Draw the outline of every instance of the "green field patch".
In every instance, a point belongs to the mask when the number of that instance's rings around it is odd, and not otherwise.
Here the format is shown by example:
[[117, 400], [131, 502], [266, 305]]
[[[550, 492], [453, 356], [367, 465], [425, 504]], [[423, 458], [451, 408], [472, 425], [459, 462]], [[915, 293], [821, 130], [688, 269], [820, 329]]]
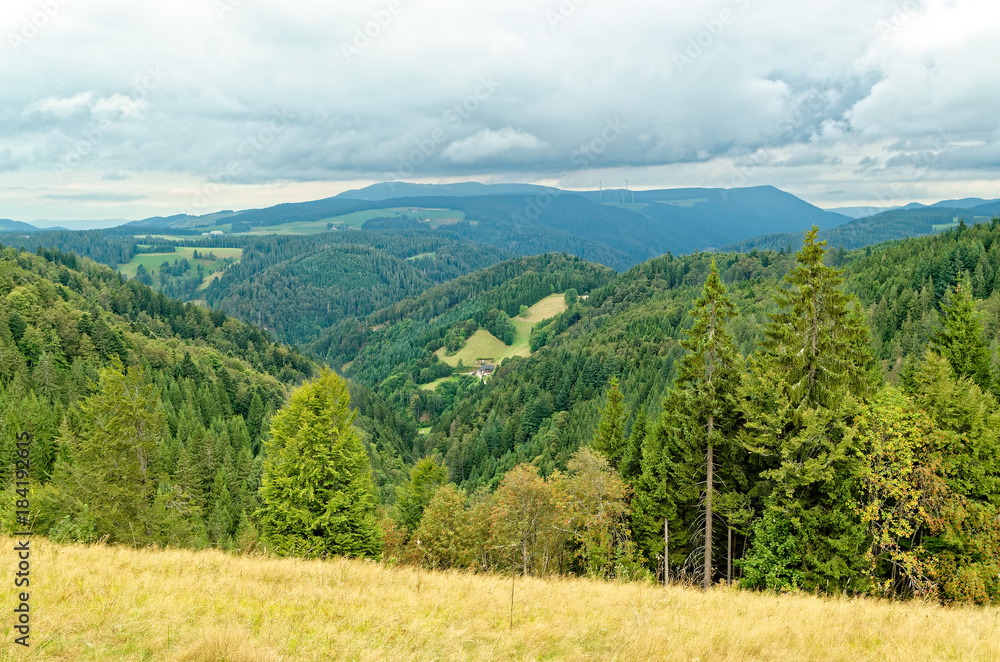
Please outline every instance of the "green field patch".
[[276, 234], [314, 234], [339, 229], [360, 229], [367, 221], [377, 218], [401, 218], [406, 217], [427, 223], [432, 228], [461, 222], [465, 217], [464, 212], [446, 209], [408, 208], [402, 207], [365, 210], [314, 221], [293, 222], [269, 226], [257, 227], [247, 234], [257, 235]]
[[420, 385], [420, 389], [431, 391], [435, 391], [440, 384], [447, 382], [454, 381], [458, 381], [459, 376], [449, 376], [440, 378], [428, 383]]
[[219, 279], [223, 273], [223, 269], [210, 274], [204, 278], [202, 282], [196, 290], [199, 291], [206, 289], [213, 281]]
[[[460, 361], [471, 372], [475, 370], [478, 361], [485, 359], [497, 366], [505, 358], [516, 356], [528, 357], [531, 353], [529, 347], [530, 334], [532, 327], [540, 321], [554, 316], [567, 309], [563, 294], [553, 294], [543, 299], [528, 309], [524, 316], [518, 316], [511, 319], [516, 330], [514, 343], [509, 346], [484, 329], [478, 329], [454, 355], [448, 356], [444, 347], [435, 352], [439, 359], [453, 367], [457, 367]], [[431, 382], [435, 389], [437, 382]]]
[[564, 294], [553, 294], [532, 305], [524, 316], [519, 316], [514, 318], [515, 323], [521, 321], [533, 325], [544, 320], [555, 316], [567, 310]]
[[932, 230], [935, 232], [939, 232], [957, 227], [958, 227], [959, 223], [957, 222], [951, 222], [953, 223], [941, 224], [932, 224]]
[[662, 203], [685, 208], [693, 207], [694, 205], [707, 202], [707, 198], [692, 198], [690, 199], [680, 199], [656, 201]]
[[513, 356], [529, 356], [528, 338], [519, 327], [517, 336], [513, 345], [509, 346], [484, 329], [479, 329], [469, 338], [461, 349], [453, 355], [447, 356], [443, 347], [435, 352], [439, 359], [453, 367], [458, 367], [459, 361], [471, 372], [475, 369], [477, 359], [488, 359], [495, 364], [499, 364], [503, 359]]
[[141, 239], [150, 238], [181, 242], [189, 241], [195, 238], [190, 235], [177, 235], [155, 234], [136, 234], [132, 237]]
[[601, 204], [625, 209], [633, 211], [640, 212], [645, 208], [649, 206], [649, 203], [636, 203], [612, 201], [602, 201]]
[[[118, 271], [131, 278], [135, 277], [139, 264], [143, 265], [148, 273], [154, 274], [159, 271], [163, 262], [168, 262], [172, 265], [176, 262], [187, 259], [194, 271], [200, 263], [206, 275], [219, 272], [234, 261], [239, 261], [242, 256], [242, 248], [201, 248], [177, 246], [174, 252], [154, 253], [138, 253], [128, 264], [118, 266]], [[215, 260], [203, 259], [194, 260], [194, 254], [196, 250], [202, 255], [214, 254]]]

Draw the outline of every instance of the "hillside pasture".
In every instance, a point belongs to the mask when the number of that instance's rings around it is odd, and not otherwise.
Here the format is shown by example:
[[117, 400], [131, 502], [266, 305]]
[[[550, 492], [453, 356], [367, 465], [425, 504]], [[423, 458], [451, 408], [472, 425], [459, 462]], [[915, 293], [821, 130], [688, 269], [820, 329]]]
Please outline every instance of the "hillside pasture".
[[[31, 648], [15, 645], [16, 631], [4, 627], [1, 658], [40, 660], [264, 661], [375, 660], [684, 660], [723, 661], [1000, 660], [1000, 609], [944, 606], [929, 603], [753, 593], [719, 587], [709, 592], [678, 586], [666, 588], [646, 582], [609, 582], [580, 578], [541, 578], [426, 570], [339, 558], [322, 561], [231, 555], [217, 550], [141, 549], [95, 545], [56, 545], [41, 537], [31, 541]], [[14, 563], [0, 563], [0, 583], [13, 588]], [[13, 549], [17, 541], [0, 537], [2, 548]], [[6, 598], [8, 613], [14, 608], [12, 588]]]
[[359, 229], [368, 221], [375, 218], [401, 218], [405, 216], [422, 220], [429, 219], [429, 227], [434, 228], [463, 221], [465, 217], [464, 212], [444, 209], [402, 208], [383, 208], [381, 209], [364, 210], [313, 221], [300, 221], [266, 226], [256, 227], [246, 234], [257, 235], [280, 234], [306, 235], [331, 231], [331, 226], [341, 229]]
[[[172, 265], [175, 261], [186, 259], [191, 263], [192, 269], [197, 269], [196, 264], [201, 264], [207, 275], [220, 270], [226, 266], [225, 260], [229, 257], [238, 261], [242, 258], [242, 248], [199, 248], [178, 246], [174, 252], [156, 253], [138, 253], [129, 263], [118, 266], [118, 271], [131, 278], [135, 277], [138, 267], [141, 263], [149, 273], [158, 272], [163, 262], [168, 262]], [[194, 256], [195, 249], [201, 254], [215, 253], [217, 260], [200, 259], [195, 261]]]
[[[529, 342], [531, 328], [538, 322], [554, 316], [567, 308], [563, 294], [552, 294], [530, 307], [524, 316], [517, 316], [511, 319], [516, 331], [514, 342], [509, 346], [484, 329], [479, 329], [468, 339], [463, 347], [453, 355], [447, 356], [443, 347], [435, 352], [439, 359], [456, 368], [460, 360], [470, 371], [475, 368], [477, 359], [488, 358], [498, 365], [503, 359], [515, 356], [530, 356]], [[437, 384], [433, 382], [435, 389]]]

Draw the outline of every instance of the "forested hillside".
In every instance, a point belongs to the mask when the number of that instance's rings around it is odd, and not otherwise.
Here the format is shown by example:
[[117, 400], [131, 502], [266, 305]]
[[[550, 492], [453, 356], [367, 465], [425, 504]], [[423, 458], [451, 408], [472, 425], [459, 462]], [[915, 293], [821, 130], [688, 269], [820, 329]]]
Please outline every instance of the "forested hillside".
[[[434, 419], [424, 450], [443, 464], [448, 478], [473, 493], [480, 485], [498, 489], [497, 500], [525, 490], [551, 490], [551, 503], [566, 488], [558, 471], [580, 472], [578, 448], [592, 443], [632, 489], [630, 536], [637, 549], [608, 542], [604, 554], [636, 554], [651, 563], [663, 553], [664, 517], [671, 532], [670, 571], [690, 576], [705, 565], [705, 463], [690, 416], [713, 400], [718, 490], [716, 511], [707, 521], [722, 522], [722, 537], [712, 534], [724, 562], [750, 585], [775, 587], [855, 584], [911, 594], [933, 589], [952, 599], [990, 600], [1000, 588], [990, 575], [997, 567], [995, 525], [998, 438], [995, 401], [1000, 220], [849, 253], [825, 252], [810, 244], [796, 255], [766, 252], [654, 258], [591, 292], [589, 298], [536, 330], [535, 355], [507, 360], [488, 381], [460, 388]], [[723, 379], [730, 390], [706, 392], [696, 370], [677, 378], [677, 359], [692, 360], [699, 334], [690, 314], [715, 261], [720, 277], [714, 296], [732, 303], [732, 320], [719, 328], [732, 339], [734, 374]], [[824, 326], [808, 330], [811, 290], [826, 302], [816, 308]], [[904, 509], [899, 490], [924, 504], [919, 511]], [[778, 485], [799, 485], [792, 500], [779, 499]], [[844, 285], [822, 260], [844, 267]], [[439, 508], [463, 508], [452, 494]], [[531, 554], [549, 554], [540, 538]], [[812, 348], [806, 355], [792, 349], [800, 343]], [[838, 495], [834, 510], [822, 495]], [[613, 528], [605, 532], [613, 539], [623, 531]], [[797, 264], [791, 280], [780, 281]]]
[[[126, 280], [106, 267], [68, 253], [42, 249], [36, 255], [3, 247], [0, 256], [0, 463], [13, 467], [16, 434], [31, 433], [32, 527], [57, 539], [91, 541], [103, 536], [114, 542], [157, 543], [199, 547], [210, 544], [226, 548], [254, 539], [253, 516], [263, 460], [262, 445], [269, 433], [271, 415], [284, 404], [289, 390], [317, 370], [317, 364], [290, 347], [278, 344], [264, 331], [215, 311], [170, 299], [133, 280]], [[416, 431], [369, 391], [357, 385], [353, 399], [361, 414], [357, 420], [376, 471], [376, 483], [391, 495], [406, 469], [401, 448], [411, 448]], [[11, 472], [2, 477], [7, 496], [0, 510], [5, 525], [13, 531], [15, 495]]]
[[347, 318], [360, 318], [403, 299], [417, 295], [433, 285], [445, 282], [508, 258], [510, 254], [495, 248], [431, 234], [427, 229], [418, 229], [398, 233], [373, 230], [331, 233], [309, 238], [281, 236], [257, 237], [245, 243], [241, 261], [229, 268], [205, 290], [204, 297], [211, 306], [274, 331], [281, 340], [292, 344], [312, 341], [321, 330]]
[[[320, 332], [307, 348], [349, 377], [354, 414], [348, 414], [346, 392], [329, 372], [300, 391], [299, 405], [287, 405], [288, 387], [315, 373], [317, 365], [221, 312], [175, 301], [69, 253], [41, 250], [37, 256], [4, 249], [4, 319], [0, 319], [4, 451], [10, 457], [14, 432], [30, 424], [37, 435], [41, 486], [33, 495], [41, 513], [37, 529], [59, 539], [92, 540], [98, 534], [122, 541], [282, 549], [289, 536], [306, 536], [287, 549], [382, 555], [433, 567], [515, 568], [534, 575], [566, 571], [600, 576], [646, 576], [649, 573], [707, 583], [738, 577], [744, 587], [934, 595], [946, 600], [988, 602], [1000, 596], [1000, 420], [997, 420], [997, 350], [1000, 335], [1000, 220], [853, 251], [825, 250], [810, 231], [799, 251], [698, 254], [652, 258], [623, 274], [564, 254], [515, 258], [446, 281], [489, 255], [455, 247], [422, 229], [410, 237], [370, 230], [342, 234], [370, 238], [363, 251], [335, 241], [315, 246], [314, 257], [332, 251], [341, 265], [352, 256], [397, 255], [394, 260], [357, 263], [374, 276], [390, 271], [396, 278], [380, 300]], [[362, 458], [372, 477], [345, 505], [369, 503], [356, 520], [323, 519], [331, 532], [348, 525], [355, 546], [311, 547], [309, 535], [286, 529], [285, 510], [294, 521], [305, 521], [278, 491], [265, 508], [259, 488], [267, 455], [274, 481], [285, 475], [282, 461], [304, 477], [298, 458], [316, 460], [324, 446], [303, 454], [323, 433], [316, 421], [336, 402], [334, 424], [357, 477]], [[484, 332], [500, 342], [513, 342], [515, 320], [544, 298], [565, 300], [565, 311], [521, 327], [531, 334], [522, 355], [506, 359], [485, 379], [457, 376], [443, 358]], [[309, 239], [259, 240], [261, 249], [243, 267], [262, 298], [280, 283], [280, 265], [319, 291], [352, 277], [300, 258]], [[413, 250], [450, 255], [403, 299]], [[121, 457], [122, 474], [109, 474], [100, 458]], [[384, 505], [377, 532], [370, 489]], [[141, 422], [139, 435], [126, 435], [121, 421]], [[269, 419], [280, 407], [283, 423], [275, 429]], [[133, 440], [110, 448], [101, 439]]]
[[[963, 219], [970, 224], [987, 221], [1000, 210], [1000, 205], [995, 201], [953, 208], [944, 202], [929, 206], [910, 206], [886, 211], [854, 220], [835, 227], [821, 229], [819, 237], [833, 247], [848, 249], [862, 248], [890, 240], [927, 235], [955, 226]], [[728, 244], [719, 249], [723, 251], [778, 250], [800, 244], [804, 235], [803, 231], [790, 233], [770, 233]]]
[[375, 388], [415, 420], [437, 415], [457, 390], [472, 386], [472, 380], [452, 384], [437, 392], [424, 391], [418, 386], [453, 373], [454, 369], [438, 359], [434, 352], [452, 342], [459, 345], [481, 327], [503, 340], [509, 321], [525, 306], [530, 306], [549, 295], [570, 290], [586, 293], [610, 280], [614, 271], [567, 255], [551, 254], [507, 261], [427, 290], [419, 296], [374, 312], [365, 319], [348, 319], [324, 332], [309, 348], [335, 367], [351, 364], [343, 370], [349, 378]]

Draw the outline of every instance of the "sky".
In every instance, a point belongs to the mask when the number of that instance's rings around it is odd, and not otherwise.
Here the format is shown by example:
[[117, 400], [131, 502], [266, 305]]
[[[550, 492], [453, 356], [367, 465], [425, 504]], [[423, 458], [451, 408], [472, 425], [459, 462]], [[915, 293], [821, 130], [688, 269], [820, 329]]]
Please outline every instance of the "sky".
[[965, 197], [1000, 198], [1000, 4], [986, 0], [714, 0], [699, 2], [664, 0], [388, 0], [333, 2], [325, 0], [2, 0], [0, 12], [0, 217], [18, 220], [119, 219], [249, 208], [322, 198], [379, 181], [539, 183], [571, 189], [634, 188], [777, 186], [823, 208], [856, 205], [887, 206]]

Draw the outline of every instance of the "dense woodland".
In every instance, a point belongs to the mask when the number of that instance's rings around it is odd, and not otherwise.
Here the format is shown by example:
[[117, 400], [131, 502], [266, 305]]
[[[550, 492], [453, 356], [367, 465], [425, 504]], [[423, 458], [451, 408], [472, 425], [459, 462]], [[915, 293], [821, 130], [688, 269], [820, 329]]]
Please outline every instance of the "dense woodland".
[[407, 232], [355, 231], [324, 234], [320, 237], [262, 236], [246, 243], [240, 263], [230, 268], [204, 292], [206, 300], [214, 307], [274, 331], [279, 339], [291, 343], [306, 343], [327, 327], [348, 319], [357, 319], [396, 302], [419, 294], [430, 287], [491, 265], [513, 256], [494, 248], [441, 237], [422, 229]]
[[[1000, 220], [854, 251], [826, 250], [810, 232], [800, 250], [660, 256], [621, 274], [560, 254], [504, 261], [467, 275], [490, 256], [462, 251], [406, 294], [405, 267], [431, 237], [395, 234], [362, 248], [396, 256], [396, 261], [362, 260], [362, 269], [395, 273], [383, 304], [363, 308], [335, 287], [348, 274], [323, 268], [321, 255], [373, 256], [365, 250], [323, 245], [312, 269], [281, 239], [244, 252], [245, 273], [260, 291], [277, 289], [281, 264], [306, 264], [293, 274], [343, 312], [307, 348], [348, 377], [347, 383], [259, 329], [216, 312], [176, 301], [72, 254], [42, 248], [35, 255], [4, 248], [0, 286], [0, 395], [4, 407], [1, 449], [9, 460], [15, 432], [28, 427], [36, 435], [36, 530], [59, 539], [253, 548], [260, 545], [287, 553], [375, 555], [432, 566], [683, 579], [705, 583], [737, 578], [743, 587], [938, 596], [945, 600], [995, 601], [1000, 593], [1000, 488], [997, 353], [1000, 328]], [[351, 541], [318, 547], [287, 538], [315, 504], [291, 508], [275, 482], [290, 448], [317, 443], [307, 424], [274, 423], [313, 419], [328, 411], [344, 450], [326, 461], [357, 463], [362, 448], [369, 482], [344, 487], [372, 495], [364, 509], [325, 511], [322, 539]], [[502, 333], [503, 319], [553, 293], [566, 292], [570, 307], [532, 329], [530, 357], [507, 359], [487, 381], [459, 378], [430, 391], [419, 386], [451, 373], [432, 353], [482, 327]], [[297, 297], [276, 294], [270, 313], [294, 325]], [[119, 474], [108, 474], [108, 454], [121, 458]]]

